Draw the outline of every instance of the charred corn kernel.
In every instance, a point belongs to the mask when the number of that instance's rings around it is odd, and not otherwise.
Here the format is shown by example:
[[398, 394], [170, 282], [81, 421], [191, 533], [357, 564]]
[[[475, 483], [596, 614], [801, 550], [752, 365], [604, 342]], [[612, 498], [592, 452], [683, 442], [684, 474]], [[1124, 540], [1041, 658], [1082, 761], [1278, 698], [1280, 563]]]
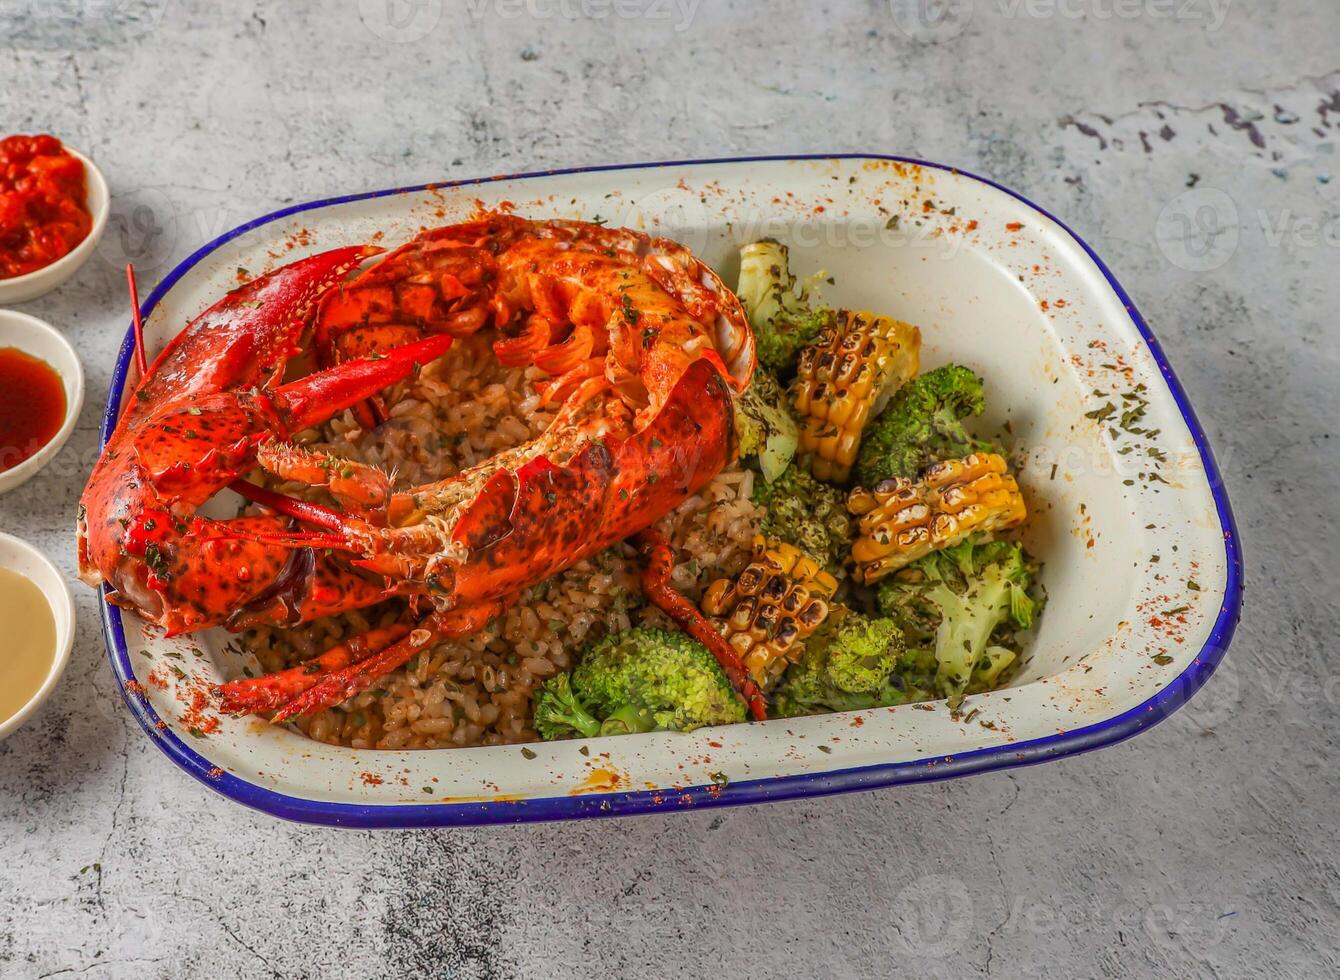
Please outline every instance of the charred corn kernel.
[[839, 484], [847, 479], [859, 448], [862, 431], [870, 418], [882, 409], [891, 395], [919, 371], [920, 332], [915, 326], [868, 312], [840, 311], [836, 325], [823, 330], [813, 344], [801, 351], [791, 392], [792, 402], [802, 423], [798, 451], [815, 477]]
[[799, 642], [815, 630], [828, 615], [830, 600], [838, 583], [814, 558], [784, 541], [759, 535], [754, 539], [753, 560], [735, 580], [719, 579], [710, 585], [702, 600], [702, 610], [737, 652], [757, 683], [764, 687], [771, 685], [804, 648]]
[[996, 454], [973, 454], [961, 459], [944, 461], [926, 468], [917, 481], [899, 478], [883, 482], [871, 490], [856, 488], [849, 497], [848, 509], [858, 517], [858, 536], [851, 547], [857, 578], [868, 585], [931, 552], [957, 544], [973, 533], [1007, 529], [1019, 525], [1026, 517], [1026, 506], [1013, 476], [1008, 473], [1006, 459]]

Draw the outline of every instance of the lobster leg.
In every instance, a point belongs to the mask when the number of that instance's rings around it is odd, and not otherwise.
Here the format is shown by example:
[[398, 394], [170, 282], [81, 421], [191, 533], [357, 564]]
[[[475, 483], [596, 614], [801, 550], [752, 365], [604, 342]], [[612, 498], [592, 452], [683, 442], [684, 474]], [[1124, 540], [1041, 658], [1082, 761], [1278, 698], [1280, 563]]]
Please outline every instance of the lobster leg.
[[384, 512], [392, 497], [391, 481], [387, 474], [373, 466], [310, 451], [301, 447], [271, 440], [261, 444], [257, 450], [257, 463], [282, 480], [301, 482], [314, 487], [324, 487], [344, 506], [364, 511]]
[[380, 651], [401, 640], [411, 632], [410, 626], [399, 624], [389, 627], [371, 630], [335, 647], [312, 659], [289, 669], [255, 678], [243, 678], [215, 687], [221, 710], [229, 714], [247, 714], [276, 709], [313, 687], [324, 677]]
[[406, 663], [414, 656], [444, 639], [470, 635], [481, 630], [510, 604], [511, 598], [429, 615], [400, 640], [364, 658], [335, 669], [323, 670], [318, 666], [313, 685], [280, 707], [272, 720], [279, 723], [300, 715], [309, 714], [339, 704], [370, 686], [377, 680]]
[[[357, 358], [378, 355], [421, 338], [424, 334], [415, 326], [386, 324], [375, 327], [361, 327], [339, 335], [334, 342], [333, 348], [324, 356], [323, 363], [327, 366], [334, 366]], [[377, 395], [353, 407], [354, 413], [363, 429], [372, 429], [388, 420], [389, 416], [383, 397]]]

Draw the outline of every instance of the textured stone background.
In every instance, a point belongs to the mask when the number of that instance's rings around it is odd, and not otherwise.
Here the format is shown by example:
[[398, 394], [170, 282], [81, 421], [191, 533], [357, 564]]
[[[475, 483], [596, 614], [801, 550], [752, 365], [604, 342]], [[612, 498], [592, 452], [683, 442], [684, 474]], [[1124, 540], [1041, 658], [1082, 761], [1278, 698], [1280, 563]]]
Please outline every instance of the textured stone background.
[[116, 215], [100, 254], [61, 292], [24, 307], [62, 326], [84, 354], [92, 390], [77, 434], [58, 465], [0, 504], [0, 528], [42, 542], [71, 575], [73, 514], [125, 315], [119, 265], [134, 258], [147, 288], [195, 247], [234, 224], [288, 202], [373, 187], [545, 167], [766, 152], [891, 151], [955, 163], [1009, 184], [1067, 219], [1109, 260], [1159, 333], [1201, 413], [1226, 471], [1246, 545], [1250, 590], [1242, 630], [1227, 664], [1188, 709], [1122, 747], [1044, 767], [842, 798], [593, 824], [437, 833], [343, 833], [284, 825], [215, 797], [170, 766], [137, 730], [112, 689], [90, 591], [77, 592], [82, 623], [72, 665], [51, 705], [0, 748], [0, 974], [6, 977], [597, 976], [1324, 976], [1340, 970], [1336, 739], [1340, 682], [1328, 660], [1337, 634], [1337, 452], [1340, 207], [1334, 150], [1340, 117], [1340, 8], [1331, 0], [988, 0], [745, 3], [714, 0], [387, 0], [219, 4], [203, 0], [0, 0], [0, 131], [53, 131], [94, 155], [112, 182]]

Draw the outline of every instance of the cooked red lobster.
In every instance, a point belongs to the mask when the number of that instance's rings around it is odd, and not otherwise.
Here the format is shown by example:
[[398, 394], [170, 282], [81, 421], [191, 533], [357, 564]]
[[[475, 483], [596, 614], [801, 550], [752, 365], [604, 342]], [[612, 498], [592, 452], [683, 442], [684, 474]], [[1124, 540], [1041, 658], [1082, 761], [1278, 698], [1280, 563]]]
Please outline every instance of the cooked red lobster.
[[[79, 516], [81, 578], [172, 635], [213, 627], [290, 626], [406, 595], [422, 614], [416, 623], [373, 631], [287, 671], [219, 686], [222, 710], [234, 713], [273, 711], [277, 721], [342, 702], [439, 640], [478, 631], [528, 587], [650, 526], [710, 481], [734, 456], [733, 394], [747, 387], [755, 366], [754, 341], [738, 299], [683, 246], [628, 230], [491, 213], [466, 223], [428, 231], [349, 279], [377, 250], [346, 247], [299, 260], [235, 290], [189, 325], [156, 360], [136, 388], [84, 491]], [[388, 475], [362, 464], [318, 456], [292, 443], [292, 436], [351, 408], [376, 425], [384, 392], [448, 350], [453, 339], [496, 327], [495, 355], [502, 364], [539, 368], [538, 393], [558, 414], [543, 435], [440, 482], [395, 493]], [[322, 485], [339, 509], [285, 497], [242, 480], [259, 467], [283, 478]], [[261, 515], [219, 521], [200, 516], [200, 507], [228, 486], [264, 509]], [[280, 380], [307, 337], [323, 370], [282, 384]]]

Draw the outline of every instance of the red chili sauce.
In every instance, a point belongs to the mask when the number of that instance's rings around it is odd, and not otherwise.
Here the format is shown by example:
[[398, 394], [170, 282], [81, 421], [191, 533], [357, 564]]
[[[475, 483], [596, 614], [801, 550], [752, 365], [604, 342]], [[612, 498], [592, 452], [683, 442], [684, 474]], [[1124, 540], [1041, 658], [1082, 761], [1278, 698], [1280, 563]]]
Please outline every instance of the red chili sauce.
[[16, 277], [41, 269], [67, 254], [89, 235], [92, 222], [86, 203], [85, 171], [82, 162], [65, 151], [60, 141], [49, 135], [26, 136], [17, 134], [0, 140], [0, 279]]
[[0, 352], [0, 472], [8, 470], [31, 457], [56, 436], [63, 424], [66, 411], [64, 384], [58, 374], [45, 362], [13, 348], [2, 348]]

